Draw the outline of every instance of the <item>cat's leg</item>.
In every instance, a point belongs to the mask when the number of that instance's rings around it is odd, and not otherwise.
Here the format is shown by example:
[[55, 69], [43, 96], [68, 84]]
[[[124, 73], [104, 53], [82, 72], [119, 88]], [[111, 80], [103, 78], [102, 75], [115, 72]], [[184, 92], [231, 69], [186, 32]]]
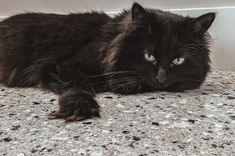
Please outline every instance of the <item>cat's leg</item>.
[[51, 113], [52, 118], [63, 118], [67, 121], [77, 121], [82, 120], [93, 117], [100, 117], [99, 111], [100, 108], [98, 104], [94, 99], [94, 95], [92, 93], [84, 91], [82, 91], [76, 88], [71, 88], [61, 93], [59, 99], [59, 110], [54, 113]]
[[59, 80], [58, 78], [54, 79], [54, 78], [49, 82], [48, 78], [47, 81], [42, 84], [41, 87], [47, 89], [56, 93], [59, 94], [59, 110], [50, 114], [50, 118], [53, 119], [62, 118], [66, 120], [67, 121], [77, 121], [86, 119], [94, 117], [100, 117], [100, 107], [94, 98], [95, 97], [95, 93], [87, 80], [83, 80], [85, 79], [81, 77], [78, 77], [79, 74], [77, 74], [77, 81], [73, 80], [74, 81]]

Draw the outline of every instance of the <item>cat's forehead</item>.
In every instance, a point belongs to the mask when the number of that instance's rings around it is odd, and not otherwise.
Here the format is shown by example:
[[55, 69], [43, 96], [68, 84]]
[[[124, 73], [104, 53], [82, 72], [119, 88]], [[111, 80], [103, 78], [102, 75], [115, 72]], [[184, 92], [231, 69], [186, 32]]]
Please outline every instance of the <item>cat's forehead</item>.
[[149, 17], [153, 19], [150, 19], [156, 22], [157, 20], [157, 22], [163, 24], [167, 24], [165, 25], [172, 23], [176, 24], [179, 23], [184, 22], [187, 17], [182, 16], [178, 14], [173, 14], [175, 13], [165, 11], [157, 10], [151, 10], [149, 13], [150, 16]]
[[182, 34], [180, 31], [172, 29], [173, 28], [166, 29], [168, 28], [163, 28], [165, 29], [160, 32], [161, 33], [157, 33], [153, 31], [153, 35], [152, 42], [153, 43], [155, 48], [159, 50], [171, 52], [172, 51], [180, 45], [187, 41], [186, 37], [183, 36], [186, 34]]
[[[189, 26], [188, 25], [185, 21], [184, 17], [183, 17], [169, 13], [166, 13], [167, 17], [163, 16], [165, 14], [163, 13], [159, 16], [158, 14], [153, 16], [152, 22], [150, 27], [151, 31], [150, 30], [152, 37], [153, 35], [153, 40], [152, 40], [155, 45], [155, 47], [159, 49], [164, 51], [173, 52], [174, 50], [175, 49], [186, 42], [191, 38], [191, 35], [187, 30]], [[174, 18], [175, 16], [176, 18], [176, 19]]]
[[160, 33], [166, 33], [179, 34], [181, 33], [183, 29], [187, 29], [189, 27], [188, 20], [189, 22], [189, 18], [181, 16], [182, 15], [175, 14], [170, 12], [166, 12], [158, 10], [155, 10], [150, 12], [150, 26], [153, 31], [151, 32]]

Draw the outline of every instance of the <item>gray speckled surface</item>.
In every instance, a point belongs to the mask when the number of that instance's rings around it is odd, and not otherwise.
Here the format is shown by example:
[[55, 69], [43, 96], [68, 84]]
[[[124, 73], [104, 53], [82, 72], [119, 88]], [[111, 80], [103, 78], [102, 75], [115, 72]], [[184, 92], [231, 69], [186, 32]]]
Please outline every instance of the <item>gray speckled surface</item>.
[[182, 93], [177, 93], [159, 92], [127, 96], [123, 96], [107, 93], [96, 96], [102, 108], [102, 119], [92, 119], [81, 122], [65, 124], [63, 120], [48, 120], [48, 114], [57, 108], [57, 96], [52, 93], [30, 88], [28, 89], [21, 89], [0, 87], [0, 155], [18, 156], [35, 155], [53, 155], [57, 156], [74, 155], [89, 155], [93, 156], [110, 155], [110, 156], [117, 155], [235, 155], [235, 72], [223, 71], [213, 71], [208, 78], [204, 85], [199, 89]]

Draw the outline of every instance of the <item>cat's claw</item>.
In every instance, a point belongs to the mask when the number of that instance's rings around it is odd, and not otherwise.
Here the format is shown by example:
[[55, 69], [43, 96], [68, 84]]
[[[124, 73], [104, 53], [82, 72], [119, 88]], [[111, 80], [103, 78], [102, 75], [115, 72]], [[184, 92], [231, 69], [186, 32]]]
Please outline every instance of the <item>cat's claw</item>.
[[[98, 104], [95, 100], [90, 98], [86, 99], [85, 98], [79, 99], [82, 97], [78, 97], [70, 96], [70, 98], [64, 98], [60, 100], [60, 108], [58, 111], [50, 113], [49, 119], [65, 119], [66, 122], [77, 121], [79, 121], [95, 117], [101, 117], [99, 111], [100, 113], [100, 108]], [[74, 98], [71, 98], [72, 97]]]
[[88, 116], [79, 116], [79, 114], [74, 114], [71, 116], [67, 118], [65, 118], [66, 123], [67, 122], [80, 121], [85, 120], [91, 118], [97, 117], [100, 118], [101, 117], [99, 111], [99, 109], [97, 109], [93, 108], [92, 110], [91, 108], [91, 114]]
[[65, 122], [68, 122], [81, 121], [89, 118], [86, 117], [84, 116], [78, 116], [74, 115], [65, 119]]
[[59, 99], [59, 103], [60, 109], [57, 111], [50, 114], [50, 119], [65, 119], [66, 122], [77, 121], [79, 121], [95, 117], [100, 117], [100, 107], [96, 101], [93, 98], [92, 94], [91, 94], [87, 92], [82, 92], [78, 90], [74, 89], [72, 89], [65, 92], [61, 95]]
[[65, 119], [65, 122], [69, 122], [80, 121], [96, 117], [100, 118], [101, 117], [99, 111], [99, 109], [95, 109], [93, 108], [90, 113], [89, 115], [85, 116], [78, 115], [80, 114], [79, 113], [75, 113], [79, 111], [75, 111], [74, 114], [73, 114], [70, 116], [67, 115], [69, 114], [64, 113], [60, 110], [55, 112], [50, 113], [49, 117], [47, 118], [52, 120], [55, 119]]

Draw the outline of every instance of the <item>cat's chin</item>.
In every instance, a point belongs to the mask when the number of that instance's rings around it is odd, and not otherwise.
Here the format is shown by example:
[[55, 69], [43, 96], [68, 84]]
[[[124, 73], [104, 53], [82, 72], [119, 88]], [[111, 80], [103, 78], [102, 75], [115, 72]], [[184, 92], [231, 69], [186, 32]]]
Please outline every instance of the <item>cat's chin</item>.
[[186, 90], [191, 90], [199, 88], [201, 85], [201, 83], [180, 83], [176, 84], [169, 86], [164, 89], [165, 91], [174, 92], [184, 92]]
[[147, 91], [162, 91], [177, 92], [184, 92], [184, 90], [193, 89], [195, 88], [193, 87], [188, 87], [184, 85], [171, 85], [169, 86], [164, 84], [160, 84], [150, 85], [148, 83], [147, 87], [145, 87]]

